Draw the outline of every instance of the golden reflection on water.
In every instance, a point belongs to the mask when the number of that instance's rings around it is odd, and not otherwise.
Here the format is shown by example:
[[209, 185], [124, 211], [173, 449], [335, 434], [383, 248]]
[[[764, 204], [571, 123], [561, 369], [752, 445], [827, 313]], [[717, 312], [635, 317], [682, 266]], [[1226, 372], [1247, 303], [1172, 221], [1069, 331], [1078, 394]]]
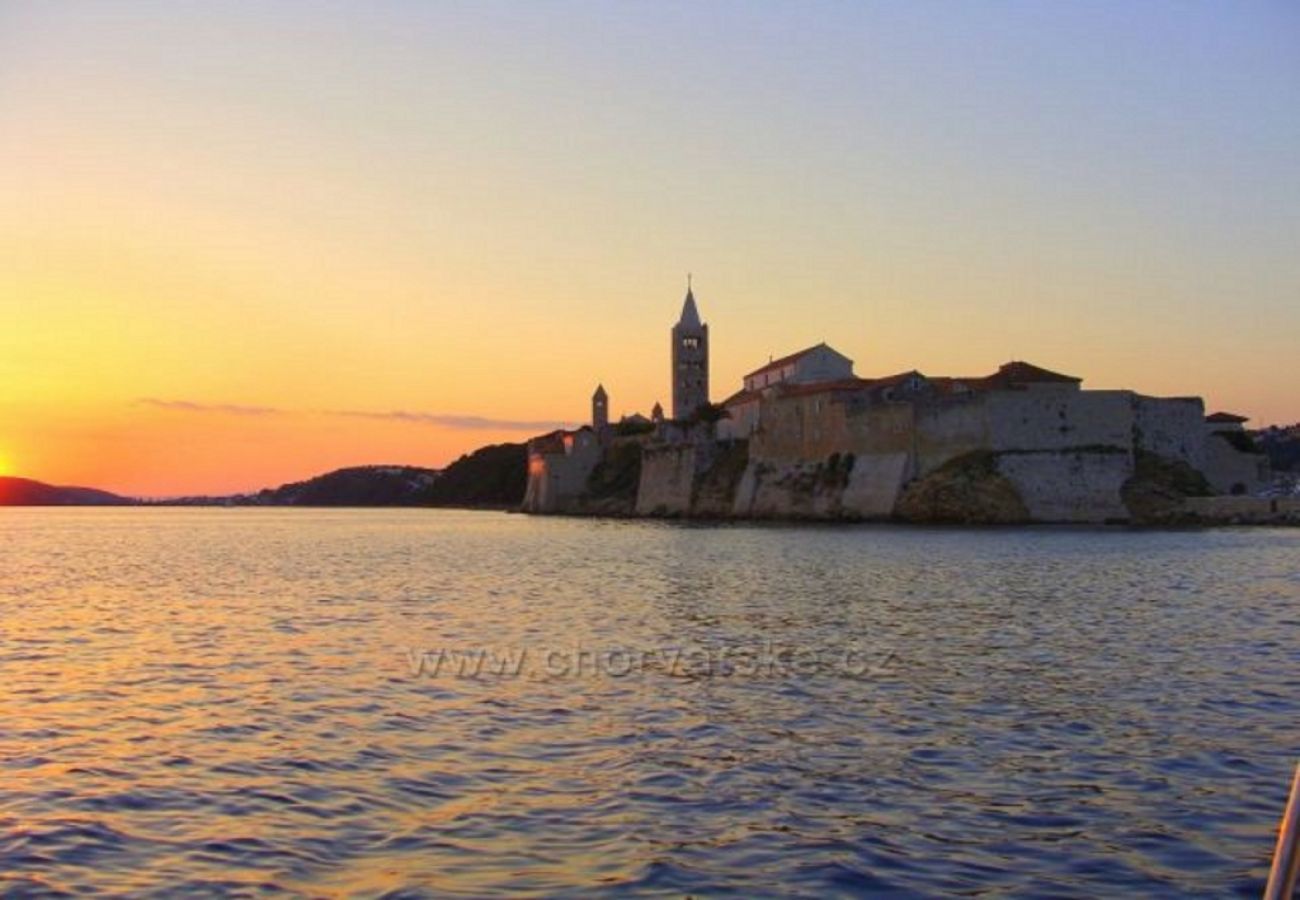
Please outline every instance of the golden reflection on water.
[[[873, 528], [714, 528], [429, 511], [181, 510], [13, 510], [0, 517], [7, 560], [0, 582], [0, 672], [6, 683], [0, 733], [0, 888], [230, 893], [258, 884], [321, 897], [418, 891], [432, 896], [609, 891], [786, 893], [1008, 891], [1081, 893], [1243, 890], [1260, 880], [1299, 729], [1294, 608], [1300, 596], [1300, 534], [1293, 532], [956, 531]], [[527, 648], [535, 665], [547, 649], [752, 648], [770, 642], [826, 655], [812, 671], [774, 676], [678, 671], [658, 657], [631, 675], [555, 675], [535, 666], [516, 676], [412, 675], [410, 649]], [[893, 653], [893, 669], [867, 678], [848, 674], [829, 652], [849, 643]]]

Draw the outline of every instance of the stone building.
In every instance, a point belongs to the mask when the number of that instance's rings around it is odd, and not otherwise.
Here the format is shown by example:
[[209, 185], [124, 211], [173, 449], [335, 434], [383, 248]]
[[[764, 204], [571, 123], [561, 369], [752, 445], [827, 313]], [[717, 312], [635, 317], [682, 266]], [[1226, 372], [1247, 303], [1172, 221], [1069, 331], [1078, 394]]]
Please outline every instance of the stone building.
[[1207, 453], [1203, 471], [1217, 493], [1235, 495], [1254, 494], [1268, 487], [1272, 477], [1267, 457], [1259, 449], [1244, 427], [1248, 417], [1226, 412], [1217, 412], [1205, 417], [1205, 426]]
[[1200, 397], [1151, 397], [1129, 390], [1084, 390], [1081, 379], [1021, 361], [1010, 361], [988, 375], [933, 376], [914, 370], [871, 379], [855, 375], [853, 360], [823, 342], [769, 362], [744, 375], [740, 390], [723, 401], [720, 420], [697, 414], [708, 402], [708, 334], [689, 286], [679, 319], [672, 329], [672, 419], [656, 404], [650, 420], [634, 415], [609, 428], [609, 398], [601, 386], [592, 398], [592, 426], [541, 436], [529, 444], [529, 476], [525, 509], [540, 512], [583, 509], [583, 493], [607, 453], [625, 459], [628, 440], [637, 443], [638, 476], [633, 511], [647, 515], [785, 516], [883, 518], [899, 514], [919, 491], [953, 477], [960, 484], [966, 465], [1009, 502], [1000, 521], [1089, 522], [1129, 521], [1133, 513], [1132, 487], [1142, 472], [1200, 472], [1215, 492], [1251, 495], [1268, 484], [1267, 457], [1254, 451], [1242, 417], [1219, 412], [1207, 418]]
[[854, 377], [852, 360], [831, 348], [823, 342], [788, 356], [773, 360], [743, 377], [743, 389], [722, 402], [728, 414], [718, 425], [718, 435], [724, 439], [745, 438], [758, 428], [759, 421], [759, 402], [765, 391], [779, 384], [802, 384], [817, 383], [829, 385], [841, 383], [856, 385], [859, 380]]
[[853, 377], [853, 361], [823, 342], [790, 355], [774, 360], [744, 376], [743, 383], [745, 391], [756, 391], [780, 383], [795, 383], [830, 382]]
[[575, 502], [585, 490], [589, 476], [602, 457], [602, 445], [599, 435], [589, 425], [573, 430], [560, 430], [529, 440], [527, 450], [527, 482], [522, 508], [526, 512], [543, 513], [561, 511]]
[[853, 459], [836, 500], [842, 513], [869, 517], [890, 515], [906, 486], [965, 454], [986, 453], [997, 460], [998, 473], [1015, 487], [1033, 519], [1045, 521], [1108, 521], [1128, 518], [1121, 489], [1135, 475], [1138, 455], [1146, 452], [1201, 471], [1216, 491], [1255, 491], [1266, 482], [1262, 457], [1245, 452], [1244, 442], [1214, 429], [1241, 430], [1240, 417], [1212, 416], [1208, 441], [1200, 398], [1156, 398], [1125, 390], [1083, 390], [1081, 379], [1017, 360], [1003, 365], [993, 374], [970, 377], [932, 377], [914, 370], [879, 378], [856, 378], [847, 357], [830, 350], [832, 366], [806, 367], [811, 374], [799, 377], [799, 359], [815, 355], [816, 347], [773, 362], [745, 376], [742, 389], [723, 402], [725, 414], [717, 432], [722, 440], [746, 440], [751, 472], [743, 482], [735, 504], [748, 514], [785, 515], [799, 500], [781, 484], [798, 484], [833, 460]]

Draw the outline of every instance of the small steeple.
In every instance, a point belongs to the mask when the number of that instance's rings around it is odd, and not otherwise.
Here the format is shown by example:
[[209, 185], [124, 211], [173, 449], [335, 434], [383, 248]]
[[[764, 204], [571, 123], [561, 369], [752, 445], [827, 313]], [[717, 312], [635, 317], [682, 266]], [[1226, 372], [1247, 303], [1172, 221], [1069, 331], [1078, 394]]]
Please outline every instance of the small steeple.
[[608, 428], [608, 396], [602, 384], [598, 385], [592, 397], [592, 428], [598, 432]]

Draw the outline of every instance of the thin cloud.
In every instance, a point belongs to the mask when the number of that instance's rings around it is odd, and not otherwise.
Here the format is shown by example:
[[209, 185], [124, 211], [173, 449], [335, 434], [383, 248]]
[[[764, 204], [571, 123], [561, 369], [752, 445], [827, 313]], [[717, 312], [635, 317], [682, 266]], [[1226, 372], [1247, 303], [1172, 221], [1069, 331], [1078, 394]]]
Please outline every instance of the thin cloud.
[[246, 416], [267, 416], [284, 414], [284, 410], [268, 407], [221, 403], [206, 403], [184, 400], [174, 400], [155, 398], [140, 398], [137, 404], [165, 410], [192, 413], [220, 414]]
[[536, 432], [557, 429], [565, 424], [555, 421], [502, 419], [472, 415], [447, 414], [401, 411], [379, 412], [351, 410], [334, 410], [325, 414], [345, 417], [419, 424], [466, 430], [511, 430]]
[[142, 398], [136, 401], [137, 405], [184, 413], [217, 414], [257, 417], [261, 416], [312, 415], [404, 423], [461, 430], [500, 430], [538, 433], [564, 427], [566, 423], [550, 420], [516, 420], [474, 415], [403, 411], [321, 410], [310, 412], [290, 410], [281, 408], [224, 403], [210, 403], [176, 399]]

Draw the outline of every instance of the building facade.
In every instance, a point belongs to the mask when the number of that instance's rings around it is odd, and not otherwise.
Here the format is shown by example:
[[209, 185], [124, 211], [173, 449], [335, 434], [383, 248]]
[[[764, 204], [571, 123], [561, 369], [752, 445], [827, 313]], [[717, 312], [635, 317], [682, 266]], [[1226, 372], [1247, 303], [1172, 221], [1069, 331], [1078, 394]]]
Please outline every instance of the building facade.
[[544, 513], [562, 510], [582, 495], [591, 472], [602, 458], [602, 446], [598, 434], [588, 425], [575, 430], [559, 430], [530, 440], [527, 449], [527, 481], [522, 508], [525, 512]]

